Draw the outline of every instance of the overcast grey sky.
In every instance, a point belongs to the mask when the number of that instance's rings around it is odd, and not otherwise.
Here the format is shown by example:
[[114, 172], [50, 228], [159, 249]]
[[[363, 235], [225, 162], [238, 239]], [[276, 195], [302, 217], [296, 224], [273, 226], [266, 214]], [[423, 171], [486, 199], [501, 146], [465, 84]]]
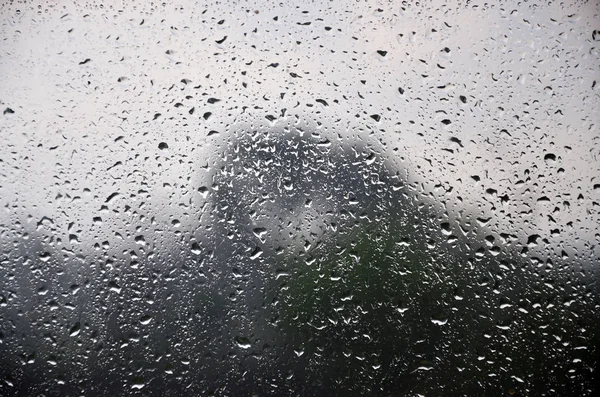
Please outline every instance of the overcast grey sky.
[[[82, 232], [81, 252], [91, 247], [98, 236], [126, 228], [126, 218], [109, 211], [102, 225], [93, 225], [93, 217], [110, 194], [121, 193], [111, 205], [118, 209], [142, 200], [160, 225], [174, 216], [192, 228], [197, 217], [183, 216], [181, 203], [189, 202], [216, 160], [220, 148], [234, 130], [304, 126], [342, 145], [355, 140], [373, 144], [383, 158], [423, 186], [423, 192], [458, 219], [469, 213], [489, 218], [492, 230], [517, 234], [523, 238], [534, 232], [549, 238], [553, 249], [586, 248], [584, 255], [599, 255], [589, 245], [598, 243], [600, 188], [599, 139], [600, 103], [596, 81], [600, 80], [598, 24], [600, 10], [596, 3], [537, 6], [517, 1], [496, 5], [473, 2], [468, 6], [443, 2], [439, 6], [317, 1], [307, 5], [237, 2], [206, 5], [129, 2], [125, 5], [89, 4], [45, 6], [13, 4], [0, 6], [0, 105], [14, 110], [0, 115], [0, 131], [2, 135], [0, 187], [1, 221], [7, 227], [30, 216], [33, 223], [48, 215], [65, 234], [69, 222]], [[160, 141], [168, 144], [168, 151], [158, 149]], [[207, 104], [207, 98], [219, 98], [219, 102]], [[268, 115], [279, 117], [272, 122], [264, 118]], [[138, 190], [149, 192], [145, 200]]]

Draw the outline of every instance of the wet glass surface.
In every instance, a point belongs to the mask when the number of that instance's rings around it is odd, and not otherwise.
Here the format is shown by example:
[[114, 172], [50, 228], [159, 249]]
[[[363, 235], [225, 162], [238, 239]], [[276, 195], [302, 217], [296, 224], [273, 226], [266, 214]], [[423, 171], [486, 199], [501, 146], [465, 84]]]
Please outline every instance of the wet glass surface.
[[193, 3], [181, 2], [82, 2], [78, 5], [6, 3], [0, 6], [0, 324], [0, 396], [130, 395], [301, 396], [596, 395], [599, 351], [600, 97], [600, 7], [593, 2], [504, 2], [497, 4], [470, 2], [315, 2], [308, 4], [260, 2]]

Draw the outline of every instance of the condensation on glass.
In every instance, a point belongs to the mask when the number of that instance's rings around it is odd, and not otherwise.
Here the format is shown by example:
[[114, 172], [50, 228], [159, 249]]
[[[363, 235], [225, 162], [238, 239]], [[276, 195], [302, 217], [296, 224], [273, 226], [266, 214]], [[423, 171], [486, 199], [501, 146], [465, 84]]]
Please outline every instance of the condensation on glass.
[[81, 2], [77, 5], [9, 1], [0, 7], [0, 395], [119, 395], [310, 396], [593, 395], [598, 392], [599, 320], [600, 87], [600, 8], [597, 2], [301, 2]]

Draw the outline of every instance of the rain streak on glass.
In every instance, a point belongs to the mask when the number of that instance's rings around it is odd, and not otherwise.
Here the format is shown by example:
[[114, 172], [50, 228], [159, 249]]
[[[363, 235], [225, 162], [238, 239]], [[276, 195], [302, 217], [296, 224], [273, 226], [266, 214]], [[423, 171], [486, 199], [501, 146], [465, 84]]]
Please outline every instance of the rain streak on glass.
[[142, 395], [163, 396], [544, 396], [593, 396], [599, 394], [600, 304], [600, 7], [597, 2], [320, 1], [308, 2], [90, 2], [1, 2], [0, 16], [0, 396]]

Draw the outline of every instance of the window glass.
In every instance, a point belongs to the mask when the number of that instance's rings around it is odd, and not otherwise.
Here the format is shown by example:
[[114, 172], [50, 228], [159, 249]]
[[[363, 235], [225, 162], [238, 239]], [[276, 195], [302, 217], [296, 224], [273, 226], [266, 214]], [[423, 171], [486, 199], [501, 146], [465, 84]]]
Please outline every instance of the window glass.
[[2, 2], [0, 10], [0, 396], [74, 395], [309, 396], [595, 395], [600, 341], [599, 320], [600, 93], [600, 8], [596, 2], [359, 1], [149, 2]]

